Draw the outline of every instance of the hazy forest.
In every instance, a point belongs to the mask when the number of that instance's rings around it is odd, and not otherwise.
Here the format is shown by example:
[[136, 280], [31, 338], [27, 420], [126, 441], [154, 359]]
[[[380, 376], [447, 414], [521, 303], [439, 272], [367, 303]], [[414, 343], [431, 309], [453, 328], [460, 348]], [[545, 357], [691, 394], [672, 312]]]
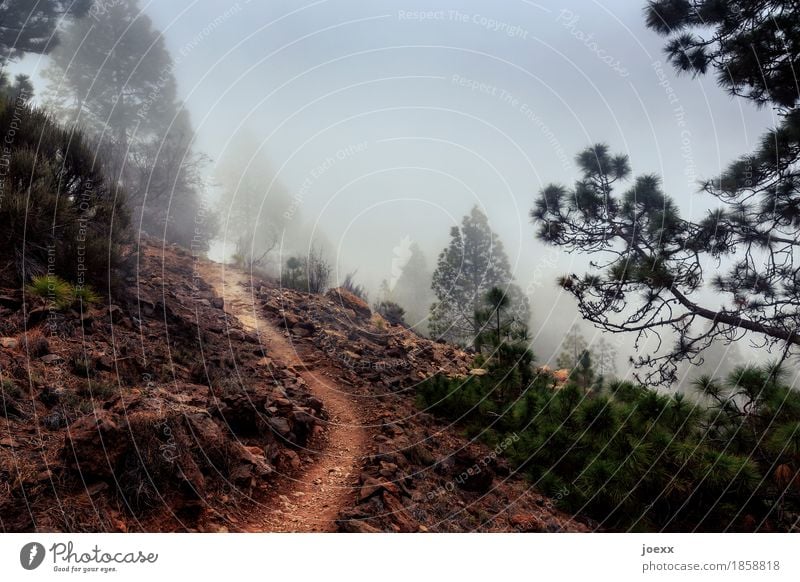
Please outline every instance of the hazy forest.
[[0, 532], [788, 532], [800, 530], [800, 255], [800, 89], [800, 9], [794, 1], [684, 0], [565, 2], [562, 8], [446, 2], [441, 6], [349, 3], [150, 2], [146, 0], [13, 0], [0, 3], [0, 400]]

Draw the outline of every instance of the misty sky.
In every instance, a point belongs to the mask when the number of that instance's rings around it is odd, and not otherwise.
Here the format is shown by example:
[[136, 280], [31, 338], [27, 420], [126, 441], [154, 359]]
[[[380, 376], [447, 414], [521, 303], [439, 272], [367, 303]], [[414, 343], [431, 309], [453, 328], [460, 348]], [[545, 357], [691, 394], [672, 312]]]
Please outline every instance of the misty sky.
[[[559, 334], [573, 319], [572, 299], [561, 296], [552, 283], [557, 274], [582, 268], [584, 261], [549, 249], [535, 241], [528, 214], [537, 191], [551, 181], [570, 183], [577, 174], [572, 158], [581, 148], [600, 140], [629, 155], [635, 173], [657, 173], [688, 218], [699, 218], [710, 201], [696, 193], [696, 180], [716, 175], [727, 162], [750, 150], [766, 126], [773, 124], [772, 112], [729, 97], [709, 78], [680, 78], [662, 61], [662, 39], [644, 27], [640, 0], [535, 2], [508, 0], [502, 2], [292, 1], [287, 0], [223, 2], [208, 0], [142, 1], [142, 5], [162, 32], [175, 60], [180, 94], [191, 111], [201, 150], [218, 160], [236, 133], [246, 129], [260, 140], [282, 184], [298, 199], [298, 219], [318, 227], [332, 246], [341, 270], [359, 269], [359, 278], [373, 288], [390, 273], [394, 249], [406, 235], [426, 249], [430, 263], [447, 241], [448, 230], [475, 204], [483, 207], [503, 241], [523, 290], [534, 280], [540, 283], [531, 298], [537, 322], [544, 323], [542, 333]], [[26, 66], [37, 66], [39, 58], [27, 58]]]

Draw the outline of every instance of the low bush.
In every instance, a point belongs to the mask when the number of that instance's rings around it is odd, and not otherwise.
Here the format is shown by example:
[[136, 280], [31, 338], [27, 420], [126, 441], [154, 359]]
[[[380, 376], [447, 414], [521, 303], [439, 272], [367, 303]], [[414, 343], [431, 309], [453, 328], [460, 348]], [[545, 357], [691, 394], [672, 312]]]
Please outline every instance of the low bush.
[[393, 325], [401, 325], [406, 326], [405, 317], [405, 310], [400, 305], [395, 302], [389, 301], [382, 301], [375, 308], [378, 313], [389, 323]]
[[73, 289], [73, 296], [75, 304], [80, 307], [85, 308], [94, 304], [100, 303], [102, 299], [100, 295], [96, 293], [92, 287], [87, 285], [83, 285], [77, 286]]
[[80, 132], [65, 129], [51, 120], [45, 112], [20, 101], [0, 100], [0, 134], [6, 136], [6, 154], [0, 186], [0, 270], [7, 282], [19, 284], [44, 275], [56, 276], [67, 282], [82, 284], [85, 279], [104, 286], [121, 265], [121, 247], [128, 239], [128, 213], [124, 206], [124, 195], [114, 184], [105, 179], [94, 151], [86, 143]]
[[312, 248], [307, 257], [290, 257], [285, 264], [281, 274], [281, 283], [284, 287], [315, 294], [321, 294], [325, 292], [329, 285], [332, 269], [330, 264], [324, 257], [320, 249]]
[[88, 381], [82, 386], [78, 392], [78, 395], [85, 400], [105, 401], [116, 395], [119, 391], [119, 387], [115, 383], [104, 382]]
[[26, 286], [26, 291], [30, 296], [35, 298], [45, 305], [61, 310], [67, 309], [74, 306], [84, 309], [101, 301], [101, 297], [88, 285], [73, 286], [69, 283], [56, 275], [47, 274], [33, 277], [30, 284]]
[[505, 374], [498, 368], [486, 375], [459, 380], [436, 376], [418, 386], [418, 406], [458, 422], [469, 435], [484, 438], [515, 434], [519, 437], [505, 453], [515, 467], [529, 476], [535, 486], [555, 498], [565, 511], [591, 515], [605, 529], [621, 531], [697, 531], [750, 530], [759, 527], [789, 529], [800, 508], [800, 394], [782, 383], [765, 368], [739, 368], [725, 383], [699, 382], [699, 387], [711, 402], [710, 406], [694, 404], [679, 394], [667, 395], [625, 382], [611, 383], [607, 395], [599, 396], [572, 383], [555, 391], [549, 379], [540, 375], [521, 389], [518, 397], [509, 398], [502, 384]]
[[368, 295], [363, 285], [356, 283], [355, 279], [356, 271], [348, 273], [343, 281], [339, 286], [368, 303]]
[[45, 335], [38, 329], [34, 329], [26, 332], [22, 336], [22, 341], [19, 342], [19, 345], [24, 352], [26, 352], [29, 357], [40, 357], [49, 354], [50, 350], [50, 346], [49, 341]]
[[32, 278], [31, 282], [26, 288], [27, 293], [31, 296], [40, 300], [43, 304], [60, 309], [66, 309], [72, 304], [74, 297], [74, 291], [71, 285], [59, 277], [54, 275], [40, 275]]
[[94, 374], [95, 370], [94, 362], [85, 353], [83, 349], [76, 350], [71, 356], [70, 359], [72, 370], [76, 375], [83, 377], [88, 377]]

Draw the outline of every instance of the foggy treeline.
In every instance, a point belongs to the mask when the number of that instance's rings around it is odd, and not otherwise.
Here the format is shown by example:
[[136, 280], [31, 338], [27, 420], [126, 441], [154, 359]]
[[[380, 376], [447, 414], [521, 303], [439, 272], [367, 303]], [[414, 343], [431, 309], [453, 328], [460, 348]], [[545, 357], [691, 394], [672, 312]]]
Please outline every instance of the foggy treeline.
[[[625, 333], [609, 343], [579, 313], [555, 283], [556, 267], [550, 265], [532, 286], [525, 263], [512, 265], [504, 249], [504, 231], [494, 229], [492, 212], [466, 202], [454, 210], [456, 224], [441, 224], [435, 244], [407, 236], [394, 244], [392, 257], [357, 265], [334, 246], [325, 224], [313, 221], [296, 186], [288, 187], [262, 136], [246, 126], [236, 130], [215, 160], [198, 148], [193, 120], [178, 90], [176, 57], [137, 0], [80, 3], [71, 10], [57, 2], [41, 18], [56, 30], [55, 19], [67, 15], [57, 31], [57, 41], [45, 46], [17, 42], [18, 52], [10, 54], [10, 63], [26, 51], [47, 53], [47, 64], [36, 81], [24, 74], [0, 79], [5, 94], [34, 100], [59, 122], [85, 135], [96, 153], [96, 164], [121, 187], [135, 228], [169, 243], [174, 242], [293, 285], [306, 284], [312, 268], [321, 269], [325, 287], [347, 284], [376, 309], [382, 309], [419, 333], [470, 347], [484, 325], [476, 315], [485, 308], [485, 295], [495, 287], [502, 289], [511, 303], [512, 319], [523, 331], [539, 365], [573, 368], [581, 363], [577, 353], [570, 360], [567, 337], [584, 336], [582, 350], [596, 359], [591, 367], [612, 370], [617, 377], [629, 377], [630, 360], [656, 348]], [[682, 390], [701, 373], [723, 376], [731, 372], [731, 362], [752, 356], [720, 337], [709, 337], [703, 355], [691, 364], [681, 363], [675, 376]], [[381, 224], [374, 224], [375, 238], [381, 238]], [[668, 331], [664, 344], [676, 341]]]

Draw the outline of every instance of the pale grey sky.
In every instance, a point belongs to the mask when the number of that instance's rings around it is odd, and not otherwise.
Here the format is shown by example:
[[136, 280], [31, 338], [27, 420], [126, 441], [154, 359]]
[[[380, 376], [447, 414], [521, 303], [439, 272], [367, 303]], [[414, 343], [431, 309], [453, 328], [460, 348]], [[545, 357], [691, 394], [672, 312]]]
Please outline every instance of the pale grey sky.
[[[728, 160], [749, 150], [772, 115], [724, 95], [711, 78], [679, 78], [663, 62], [660, 38], [643, 27], [642, 1], [503, 2], [289, 1], [223, 3], [201, 0], [150, 3], [146, 9], [163, 32], [176, 60], [181, 92], [192, 112], [203, 150], [218, 159], [233, 134], [245, 126], [260, 138], [282, 181], [292, 192], [303, 192], [302, 216], [324, 223], [329, 236], [355, 265], [374, 259], [377, 252], [387, 253], [407, 233], [426, 245], [444, 241], [449, 225], [476, 203], [484, 206], [517, 265], [521, 280], [539, 252], [527, 216], [534, 195], [544, 183], [574, 179], [573, 155], [592, 142], [608, 141], [614, 150], [629, 154], [635, 171], [661, 173], [667, 190], [691, 216], [703, 212], [708, 201], [693, 194], [695, 179], [714, 175]], [[328, 157], [337, 162], [322, 166]]]

